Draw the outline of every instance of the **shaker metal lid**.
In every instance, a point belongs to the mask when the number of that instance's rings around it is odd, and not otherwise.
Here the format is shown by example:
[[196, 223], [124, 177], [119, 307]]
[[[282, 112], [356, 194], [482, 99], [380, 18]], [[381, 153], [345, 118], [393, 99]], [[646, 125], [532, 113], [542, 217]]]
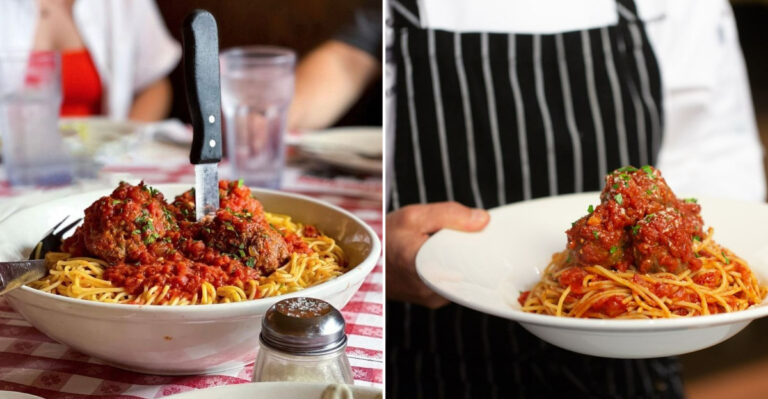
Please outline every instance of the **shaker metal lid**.
[[261, 342], [275, 349], [294, 354], [318, 355], [333, 351], [346, 344], [345, 323], [342, 315], [338, 310], [328, 303], [319, 299], [303, 297], [294, 297], [277, 302], [267, 311], [262, 323]]

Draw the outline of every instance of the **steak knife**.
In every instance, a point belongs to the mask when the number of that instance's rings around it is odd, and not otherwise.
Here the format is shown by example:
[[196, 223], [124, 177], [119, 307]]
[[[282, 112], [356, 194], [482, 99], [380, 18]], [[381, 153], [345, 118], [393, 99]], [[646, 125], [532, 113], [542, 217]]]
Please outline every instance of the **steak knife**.
[[221, 124], [221, 102], [217, 24], [212, 14], [204, 10], [195, 10], [186, 17], [183, 25], [182, 34], [184, 74], [186, 94], [193, 131], [193, 138], [190, 154], [190, 162], [195, 165], [195, 190], [196, 220], [200, 220], [206, 215], [215, 213], [219, 206], [218, 177], [217, 163], [222, 159]]

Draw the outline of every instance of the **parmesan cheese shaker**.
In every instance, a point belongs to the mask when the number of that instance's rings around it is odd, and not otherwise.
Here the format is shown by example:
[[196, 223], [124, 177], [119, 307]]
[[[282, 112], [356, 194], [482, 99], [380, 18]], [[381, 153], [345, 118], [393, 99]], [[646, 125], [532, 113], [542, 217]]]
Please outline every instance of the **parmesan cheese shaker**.
[[340, 312], [327, 302], [313, 298], [297, 297], [279, 301], [267, 311], [262, 323], [262, 330], [260, 336], [260, 347], [254, 368], [253, 381], [294, 381], [340, 383], [353, 384], [353, 379], [351, 369], [345, 352], [347, 339], [345, 332], [345, 322]]

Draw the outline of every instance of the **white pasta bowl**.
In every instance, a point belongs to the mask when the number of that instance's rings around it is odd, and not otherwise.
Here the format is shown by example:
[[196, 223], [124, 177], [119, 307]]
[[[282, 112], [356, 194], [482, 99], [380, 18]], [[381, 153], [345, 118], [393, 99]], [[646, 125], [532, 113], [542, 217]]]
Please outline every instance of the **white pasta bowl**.
[[[100, 303], [50, 294], [24, 286], [5, 295], [11, 305], [35, 327], [53, 339], [91, 356], [101, 359], [120, 368], [149, 373], [170, 375], [210, 373], [236, 367], [252, 362], [256, 355], [262, 318], [268, 308], [277, 301], [292, 296], [306, 296], [322, 299], [341, 309], [352, 297], [379, 259], [381, 244], [375, 232], [356, 216], [342, 209], [305, 196], [275, 191], [254, 189], [254, 193], [267, 211], [291, 215], [294, 220], [313, 225], [332, 238], [344, 249], [352, 269], [335, 279], [291, 294], [236, 303], [172, 307]], [[65, 197], [19, 211], [0, 223], [0, 261], [25, 259], [36, 242], [40, 240], [48, 229], [65, 216], [82, 217], [84, 209], [111, 190], [104, 190]], [[155, 185], [169, 200], [191, 187], [190, 185]]]
[[[647, 358], [683, 354], [718, 344], [739, 332], [753, 320], [768, 315], [768, 300], [744, 310], [731, 313], [683, 318], [647, 320], [608, 320], [567, 318], [523, 312], [517, 300], [520, 293], [531, 289], [539, 280], [553, 253], [562, 251], [566, 244], [565, 232], [573, 221], [586, 214], [588, 204], [599, 204], [599, 192], [555, 197], [512, 204], [491, 210], [491, 221], [481, 233], [471, 233], [443, 230], [432, 236], [419, 251], [416, 261], [417, 272], [427, 285], [449, 300], [476, 310], [517, 321], [530, 332], [549, 343], [578, 353], [613, 358]], [[762, 285], [768, 284], [768, 204], [714, 199], [699, 199], [705, 225], [714, 227], [714, 240], [746, 260]]]

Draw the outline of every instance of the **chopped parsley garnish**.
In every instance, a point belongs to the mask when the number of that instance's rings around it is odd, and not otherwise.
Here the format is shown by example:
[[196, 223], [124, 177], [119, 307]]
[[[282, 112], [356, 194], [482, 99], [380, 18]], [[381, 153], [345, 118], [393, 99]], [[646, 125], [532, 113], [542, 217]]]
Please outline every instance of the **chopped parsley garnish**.
[[239, 249], [238, 252], [239, 256], [242, 258], [244, 258], [246, 255], [243, 249]]
[[119, 199], [113, 199], [112, 201], [112, 205], [114, 205], [118, 204], [123, 203], [123, 201]]
[[649, 178], [654, 179], [655, 179], [655, 175], [653, 173], [653, 169], [648, 165], [646, 165], [641, 168], [645, 173], [646, 173]]
[[141, 231], [153, 231], [155, 230], [153, 222], [148, 211], [146, 210], [142, 210], [142, 215], [134, 219], [134, 223], [141, 227]]
[[646, 222], [650, 222], [655, 216], [655, 214], [653, 213], [649, 213], [651, 214], [646, 215], [644, 219], [645, 219]]
[[632, 226], [632, 234], [635, 235], [636, 235], [641, 227], [639, 224]]
[[617, 169], [618, 172], [633, 172], [637, 171], [637, 168], [628, 165], [621, 168]]
[[154, 227], [153, 223], [151, 219], [148, 219], [142, 228], [142, 231], [154, 231]]
[[160, 236], [156, 233], [152, 233], [144, 239], [144, 243], [147, 244], [151, 244], [155, 242], [159, 237]]
[[688, 203], [697, 203], [697, 199], [695, 198], [687, 198], [683, 200], [685, 201], [683, 202]]
[[619, 184], [617, 183], [613, 184], [612, 187], [613, 189], [617, 189], [619, 188]]
[[616, 252], [618, 248], [616, 246], [612, 246], [609, 251], [611, 253], [609, 254], [614, 254]]
[[133, 230], [132, 234], [138, 235], [141, 234], [141, 230], [137, 229], [135, 230]]
[[593, 235], [596, 240], [597, 238], [598, 240], [599, 236], [598, 230], [597, 232], [596, 230], [592, 232]]
[[166, 219], [169, 223], [173, 223], [174, 219], [173, 215], [169, 209], [167, 208], [163, 208], [164, 216], [165, 214]]
[[236, 231], [233, 225], [229, 222], [225, 222], [224, 224], [226, 229], [234, 232]]
[[159, 191], [150, 186], [145, 185], [143, 188], [145, 190], [153, 197], [160, 193], [159, 192]]
[[246, 266], [253, 268], [255, 264], [255, 259], [253, 257], [249, 257], [245, 262]]
[[721, 251], [722, 256], [724, 257], [725, 263], [726, 264], [730, 264], [730, 260], [727, 256], [724, 251]]
[[594, 209], [594, 206], [593, 205], [589, 205], [588, 210], [587, 208], [589, 214], [593, 213]]
[[631, 180], [631, 177], [629, 175], [625, 174], [621, 174], [620, 177], [622, 179], [625, 181], [625, 186], [627, 181]]
[[238, 180], [236, 184], [235, 188], [238, 188], [244, 185], [244, 181], [242, 178]]
[[693, 237], [694, 242], [695, 241], [696, 241], [700, 242], [701, 240], [701, 238], [699, 236], [695, 235]]
[[615, 201], [620, 205], [624, 204], [623, 203], [623, 198], [621, 194], [619, 193], [614, 196]]
[[653, 193], [654, 192], [650, 189], [648, 189], [647, 191], [646, 189], [646, 194], [648, 195], [652, 195]]

